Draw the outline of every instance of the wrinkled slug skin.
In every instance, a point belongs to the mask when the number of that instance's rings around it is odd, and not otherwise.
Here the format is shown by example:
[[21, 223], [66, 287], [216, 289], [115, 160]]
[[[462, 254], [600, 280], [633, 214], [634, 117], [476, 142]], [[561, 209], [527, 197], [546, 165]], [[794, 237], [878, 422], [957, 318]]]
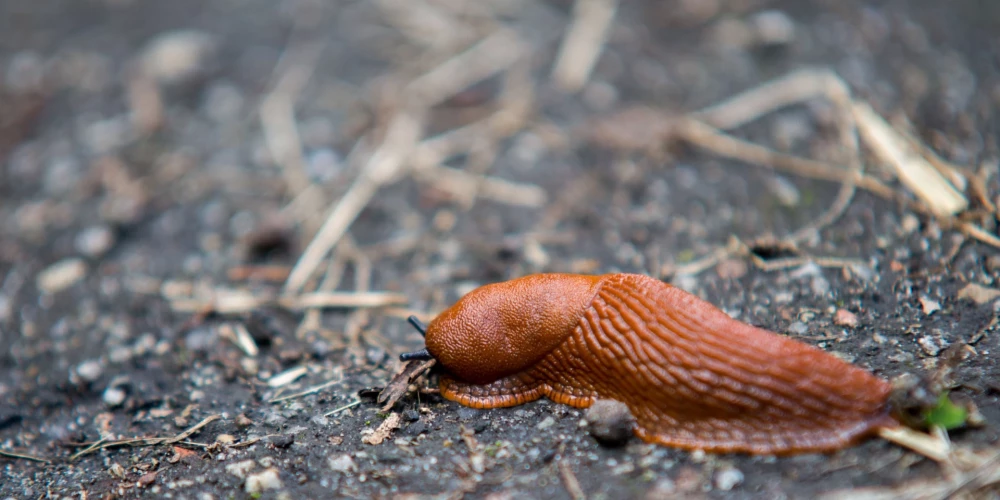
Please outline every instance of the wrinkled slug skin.
[[888, 414], [890, 383], [805, 343], [736, 321], [712, 305], [688, 293], [653, 278], [629, 274], [592, 275], [540, 274], [485, 286], [471, 292], [427, 326], [426, 347], [448, 373], [442, 376], [440, 386], [443, 397], [476, 408], [512, 406], [544, 397], [583, 409], [598, 399], [614, 399], [625, 403], [636, 418], [636, 435], [645, 441], [672, 447], [710, 451], [773, 454], [830, 451], [842, 448], [874, 433], [878, 427], [898, 425]]

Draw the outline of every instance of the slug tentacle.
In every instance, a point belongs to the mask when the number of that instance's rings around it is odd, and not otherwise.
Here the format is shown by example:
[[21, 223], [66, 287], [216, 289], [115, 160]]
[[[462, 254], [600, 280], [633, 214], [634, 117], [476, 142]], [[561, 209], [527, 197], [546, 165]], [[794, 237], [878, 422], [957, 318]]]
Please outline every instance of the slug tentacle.
[[[742, 452], [776, 454], [839, 449], [875, 432], [878, 427], [897, 425], [888, 414], [889, 383], [812, 346], [735, 320], [707, 302], [658, 280], [639, 275], [619, 274], [594, 277], [571, 275], [537, 275], [478, 289], [427, 327], [427, 348], [451, 374], [442, 376], [441, 393], [446, 398], [479, 408], [510, 406], [544, 397], [583, 409], [598, 399], [615, 399], [627, 404], [636, 421], [635, 433], [643, 440], [662, 445], [718, 452]], [[527, 302], [534, 316], [519, 322], [515, 314]], [[479, 351], [474, 354], [454, 348], [462, 342], [471, 342]], [[496, 293], [511, 290], [520, 294], [505, 301]], [[553, 292], [556, 282], [565, 286], [562, 298]], [[496, 317], [515, 327], [496, 327]], [[542, 302], [557, 309], [539, 313]], [[498, 365], [496, 359], [517, 359]]]

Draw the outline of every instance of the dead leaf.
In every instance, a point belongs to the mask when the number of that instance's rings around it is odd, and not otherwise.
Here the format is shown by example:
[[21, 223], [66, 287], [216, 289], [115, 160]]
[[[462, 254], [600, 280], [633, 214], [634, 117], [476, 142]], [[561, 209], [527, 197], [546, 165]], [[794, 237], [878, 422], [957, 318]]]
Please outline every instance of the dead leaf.
[[374, 445], [380, 444], [388, 438], [393, 430], [398, 428], [401, 418], [398, 413], [392, 412], [373, 433], [362, 438], [362, 442], [367, 444]]
[[404, 367], [379, 394], [377, 402], [383, 405], [381, 411], [389, 411], [402, 396], [407, 392], [409, 384], [415, 379], [427, 371], [435, 364], [435, 360], [410, 360]]
[[154, 471], [145, 474], [139, 478], [137, 483], [137, 487], [144, 488], [149, 486], [155, 482], [158, 471]]
[[969, 283], [958, 292], [958, 299], [970, 299], [980, 305], [992, 301], [1000, 296], [1000, 290], [984, 287], [980, 285]]

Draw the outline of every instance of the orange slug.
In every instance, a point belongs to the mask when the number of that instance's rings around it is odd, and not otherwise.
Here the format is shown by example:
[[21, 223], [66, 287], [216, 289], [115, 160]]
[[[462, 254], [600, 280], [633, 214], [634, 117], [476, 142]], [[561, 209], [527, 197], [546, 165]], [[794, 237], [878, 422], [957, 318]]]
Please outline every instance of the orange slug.
[[447, 399], [478, 409], [514, 406], [545, 397], [559, 403], [585, 409], [598, 399], [614, 399], [627, 405], [635, 419], [634, 433], [645, 442], [691, 450], [779, 455], [837, 450], [876, 433], [878, 428], [898, 425], [889, 412], [890, 383], [817, 348], [736, 320], [704, 300], [661, 281], [636, 274], [579, 275], [569, 274], [538, 274], [476, 288], [424, 327], [410, 319], [425, 335], [426, 349], [400, 356], [404, 360], [434, 357], [443, 368], [439, 391]]

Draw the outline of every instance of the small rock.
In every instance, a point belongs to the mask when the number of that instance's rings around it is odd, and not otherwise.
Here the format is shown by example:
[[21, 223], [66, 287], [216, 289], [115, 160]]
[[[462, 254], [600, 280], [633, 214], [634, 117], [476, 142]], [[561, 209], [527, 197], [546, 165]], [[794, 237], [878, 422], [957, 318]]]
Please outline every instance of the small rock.
[[427, 432], [428, 430], [427, 424], [422, 421], [418, 421], [410, 424], [404, 429], [403, 433], [407, 435], [414, 436]]
[[1000, 254], [994, 255], [987, 258], [986, 263], [986, 267], [988, 271], [995, 273], [1000, 272]]
[[795, 32], [795, 22], [785, 13], [778, 10], [765, 10], [753, 16], [750, 21], [756, 32], [757, 40], [760, 45], [771, 46], [777, 46], [789, 44], [794, 40]]
[[138, 480], [136, 485], [142, 489], [151, 485], [155, 482], [158, 472], [159, 471], [154, 471], [143, 474]]
[[672, 498], [675, 494], [677, 490], [674, 481], [669, 478], [663, 478], [656, 481], [653, 485], [647, 492], [645, 498], [649, 500], [667, 498]]
[[856, 315], [847, 309], [838, 309], [834, 315], [833, 322], [839, 326], [844, 326], [852, 328], [856, 327], [858, 324], [858, 319]]
[[68, 288], [82, 279], [86, 276], [87, 267], [83, 260], [78, 258], [70, 258], [55, 263], [39, 273], [37, 277], [37, 285], [40, 290], [48, 294], [53, 294]]
[[316, 426], [325, 427], [329, 425], [330, 423], [329, 419], [325, 415], [319, 414], [310, 418], [310, 423]]
[[108, 387], [104, 392], [102, 396], [103, 402], [110, 408], [115, 408], [123, 404], [126, 397], [126, 392], [122, 389], [118, 387]]
[[103, 368], [99, 361], [94, 360], [90, 360], [82, 363], [77, 367], [76, 372], [82, 380], [89, 382], [93, 382], [99, 379], [103, 372]]
[[920, 297], [919, 300], [924, 314], [928, 316], [941, 309], [940, 303], [931, 299], [927, 297]]
[[940, 339], [936, 339], [930, 336], [923, 336], [918, 339], [918, 343], [923, 351], [930, 356], [937, 356], [947, 345], [947, 343]]
[[294, 435], [290, 434], [279, 434], [281, 435], [271, 436], [268, 439], [268, 443], [277, 448], [287, 448], [294, 443]]
[[1000, 297], [1000, 290], [989, 288], [976, 284], [972, 283], [968, 284], [960, 290], [957, 296], [958, 300], [965, 299], [969, 299], [980, 305], [984, 304]]
[[141, 57], [141, 66], [145, 75], [156, 80], [161, 83], [169, 84], [180, 83], [197, 77], [205, 68], [216, 47], [215, 39], [209, 34], [192, 30], [171, 31], [160, 35], [147, 44]]
[[408, 409], [403, 412], [403, 417], [405, 421], [410, 422], [414, 422], [419, 420], [420, 416], [418, 411], [412, 409]]
[[487, 429], [489, 425], [489, 422], [485, 420], [477, 420], [473, 425], [473, 430], [476, 434], [481, 433]]
[[229, 464], [225, 466], [225, 469], [228, 473], [241, 479], [245, 478], [256, 466], [255, 461], [251, 459]]
[[800, 336], [805, 334], [808, 332], [808, 328], [806, 324], [800, 321], [795, 321], [797, 322], [792, 323], [788, 328], [789, 333]]
[[248, 494], [259, 494], [267, 490], [280, 489], [283, 485], [277, 470], [273, 468], [269, 468], [259, 473], [247, 476], [244, 489]]
[[251, 426], [254, 422], [242, 413], [237, 415], [235, 419], [235, 423], [237, 427], [241, 428], [245, 428]]
[[369, 364], [374, 365], [378, 365], [384, 361], [387, 355], [386, 351], [378, 347], [370, 347], [366, 352], [366, 358]]
[[542, 430], [546, 429], [553, 426], [555, 424], [555, 420], [552, 416], [548, 416], [541, 422], [536, 426], [537, 429]]
[[716, 488], [722, 491], [729, 491], [734, 487], [740, 484], [744, 481], [744, 474], [739, 469], [733, 468], [725, 468], [716, 472], [714, 479], [714, 483]]
[[607, 446], [619, 446], [631, 439], [634, 423], [634, 418], [625, 404], [614, 400], [598, 400], [587, 411], [585, 417], [588, 423], [590, 434], [601, 443]]
[[343, 454], [328, 458], [328, 463], [331, 469], [337, 472], [341, 472], [345, 473], [358, 471], [357, 465], [349, 454]]

